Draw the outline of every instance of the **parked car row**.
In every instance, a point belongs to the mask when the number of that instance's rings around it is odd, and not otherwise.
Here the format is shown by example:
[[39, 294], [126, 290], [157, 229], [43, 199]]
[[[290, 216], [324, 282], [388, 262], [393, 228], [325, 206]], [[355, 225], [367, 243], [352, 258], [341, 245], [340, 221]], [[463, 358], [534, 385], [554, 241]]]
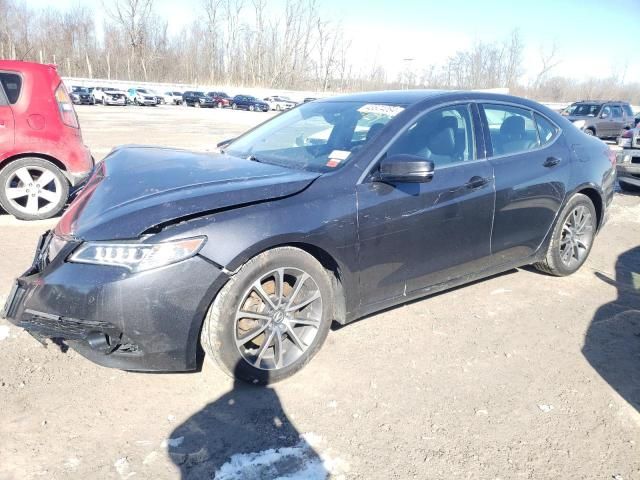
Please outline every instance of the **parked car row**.
[[183, 92], [175, 91], [167, 91], [163, 93], [159, 93], [147, 88], [131, 87], [126, 92], [113, 87], [91, 87], [71, 86], [71, 99], [74, 104], [83, 105], [92, 105], [96, 104], [109, 105], [125, 105], [130, 104], [142, 106], [156, 106], [161, 104], [174, 105], [181, 105], [208, 108], [228, 108], [255, 111], [281, 111], [288, 110], [296, 106], [296, 102], [285, 96], [270, 96], [261, 100], [253, 96], [247, 95], [237, 95], [231, 98], [227, 93], [220, 91], [187, 91]]

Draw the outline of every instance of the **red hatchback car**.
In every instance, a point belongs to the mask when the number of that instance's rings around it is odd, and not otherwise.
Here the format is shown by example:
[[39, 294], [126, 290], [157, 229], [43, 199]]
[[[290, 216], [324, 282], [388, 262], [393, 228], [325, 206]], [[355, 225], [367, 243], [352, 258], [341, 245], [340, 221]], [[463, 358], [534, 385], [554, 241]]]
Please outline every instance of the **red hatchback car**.
[[27, 220], [44, 219], [55, 215], [63, 209], [68, 199], [70, 189], [79, 185], [87, 178], [94, 165], [90, 152], [83, 143], [77, 116], [68, 94], [54, 66], [28, 62], [0, 60], [0, 207], [17, 218]]

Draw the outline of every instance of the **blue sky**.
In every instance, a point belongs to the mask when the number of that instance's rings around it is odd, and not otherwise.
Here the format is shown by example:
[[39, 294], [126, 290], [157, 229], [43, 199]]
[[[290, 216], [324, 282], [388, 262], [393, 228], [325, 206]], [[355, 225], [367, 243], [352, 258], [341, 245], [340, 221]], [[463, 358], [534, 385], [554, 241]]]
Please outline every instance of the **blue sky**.
[[[353, 64], [365, 68], [376, 61], [386, 67], [391, 74], [403, 68], [403, 58], [413, 58], [414, 71], [431, 62], [441, 62], [458, 49], [467, 47], [475, 41], [494, 41], [504, 39], [513, 28], [518, 28], [526, 46], [524, 54], [526, 74], [533, 77], [540, 67], [540, 48], [549, 49], [555, 41], [562, 62], [554, 71], [559, 74], [577, 78], [588, 76], [604, 77], [614, 72], [619, 75], [625, 74], [626, 81], [640, 81], [640, 62], [637, 57], [638, 33], [640, 29], [640, 0], [459, 0], [455, 1], [415, 0], [317, 0], [324, 16], [342, 24], [348, 36], [353, 39], [351, 51]], [[187, 5], [198, 8], [199, 0], [156, 0], [156, 11], [169, 19], [169, 29], [175, 33], [189, 23], [194, 10]], [[276, 13], [284, 5], [282, 0], [268, 0], [269, 9]], [[51, 6], [50, 0], [28, 0], [29, 6]], [[59, 0], [54, 4], [60, 8], [78, 3], [78, 0]], [[83, 0], [83, 4], [100, 10], [101, 0]], [[635, 44], [635, 54], [628, 48]]]

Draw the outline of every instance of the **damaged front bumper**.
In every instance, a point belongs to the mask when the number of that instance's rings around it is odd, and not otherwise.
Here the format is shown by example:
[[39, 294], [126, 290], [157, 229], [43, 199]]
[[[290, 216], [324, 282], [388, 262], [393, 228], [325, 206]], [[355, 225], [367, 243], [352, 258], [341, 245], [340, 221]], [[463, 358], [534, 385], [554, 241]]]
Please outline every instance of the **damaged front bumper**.
[[3, 316], [16, 325], [23, 328], [42, 342], [46, 339], [61, 339], [82, 355], [100, 365], [134, 371], [187, 371], [197, 368], [196, 356], [200, 329], [210, 303], [228, 277], [215, 266], [200, 256], [167, 266], [135, 274], [118, 267], [70, 263], [65, 260], [80, 243], [76, 240], [62, 241], [48, 232], [40, 240], [32, 266], [16, 281], [4, 308]]

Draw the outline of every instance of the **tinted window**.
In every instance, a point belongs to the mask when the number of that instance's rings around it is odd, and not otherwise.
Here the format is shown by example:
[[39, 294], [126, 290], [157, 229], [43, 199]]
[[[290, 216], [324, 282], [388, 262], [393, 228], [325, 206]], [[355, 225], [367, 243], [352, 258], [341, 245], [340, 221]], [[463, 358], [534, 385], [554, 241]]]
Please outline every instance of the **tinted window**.
[[602, 105], [596, 104], [577, 104], [571, 113], [571, 115], [576, 116], [596, 116], [599, 112]]
[[11, 73], [0, 73], [0, 82], [6, 94], [8, 100], [10, 104], [14, 104], [18, 99], [20, 94], [21, 88], [21, 78], [19, 75]]
[[500, 155], [513, 154], [530, 150], [539, 147], [536, 125], [533, 120], [531, 111], [521, 108], [504, 105], [484, 105], [484, 111], [488, 123], [493, 151], [493, 155]]
[[558, 134], [558, 130], [556, 126], [548, 120], [540, 115], [535, 114], [536, 123], [537, 125], [540, 143], [541, 145], [545, 145], [551, 142]]
[[629, 104], [623, 104], [622, 107], [623, 111], [630, 117], [634, 117], [633, 112]]
[[622, 110], [620, 106], [612, 106], [613, 118], [618, 118], [618, 119], [622, 118]]
[[433, 161], [436, 166], [447, 165], [474, 159], [475, 155], [473, 140], [471, 117], [468, 105], [457, 105], [436, 110], [428, 113], [414, 123], [392, 144], [387, 153], [388, 155], [407, 154], [419, 156]]

